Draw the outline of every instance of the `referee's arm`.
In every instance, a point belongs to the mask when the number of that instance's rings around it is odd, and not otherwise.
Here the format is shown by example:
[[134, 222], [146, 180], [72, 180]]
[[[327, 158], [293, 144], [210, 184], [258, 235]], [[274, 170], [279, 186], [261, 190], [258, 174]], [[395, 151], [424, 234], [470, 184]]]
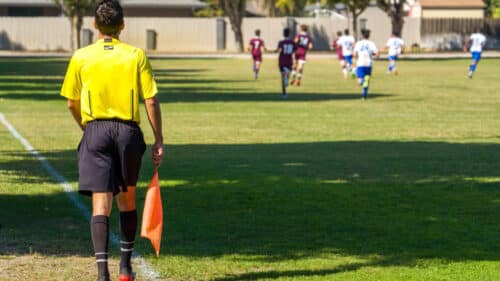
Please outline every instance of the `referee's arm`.
[[77, 100], [67, 99], [67, 106], [71, 113], [73, 117], [82, 130], [83, 131], [84, 130], [84, 126], [82, 125], [81, 106], [80, 100]]
[[161, 112], [160, 103], [157, 97], [156, 96], [144, 100], [147, 114], [148, 118], [150, 124], [155, 138], [155, 142], [152, 148], [152, 158], [155, 168], [159, 167], [161, 163], [163, 155], [163, 138], [162, 127]]

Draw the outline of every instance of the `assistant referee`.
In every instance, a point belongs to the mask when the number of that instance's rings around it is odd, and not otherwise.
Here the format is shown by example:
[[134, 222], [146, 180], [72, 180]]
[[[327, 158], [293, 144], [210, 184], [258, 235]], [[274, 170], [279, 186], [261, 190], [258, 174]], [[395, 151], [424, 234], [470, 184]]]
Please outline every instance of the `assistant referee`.
[[110, 281], [108, 262], [109, 218], [111, 212], [113, 195], [120, 211], [120, 236], [121, 252], [119, 281], [132, 281], [134, 277], [131, 265], [131, 259], [137, 227], [137, 214], [135, 200], [136, 185], [141, 165], [141, 160], [146, 147], [141, 129], [138, 125], [140, 121], [139, 108], [140, 99], [144, 100], [147, 114], [155, 139], [152, 149], [152, 160], [155, 168], [159, 168], [163, 155], [163, 142], [160, 105], [157, 96], [157, 88], [150, 63], [143, 50], [126, 44], [119, 41], [119, 36], [124, 27], [123, 10], [117, 0], [104, 0], [97, 3], [94, 25], [99, 34], [99, 40], [94, 44], [76, 51], [71, 59], [60, 94], [66, 98], [68, 107], [72, 115], [84, 132], [78, 148], [79, 192], [92, 197], [91, 235], [98, 269], [98, 281]]

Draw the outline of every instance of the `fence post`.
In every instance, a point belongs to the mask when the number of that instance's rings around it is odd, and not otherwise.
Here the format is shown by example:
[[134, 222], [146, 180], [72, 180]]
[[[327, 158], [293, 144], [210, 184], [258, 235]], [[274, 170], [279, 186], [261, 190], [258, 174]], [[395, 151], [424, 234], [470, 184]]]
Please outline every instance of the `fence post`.
[[156, 31], [151, 29], [147, 29], [146, 31], [147, 35], [147, 50], [156, 50], [157, 46], [157, 35]]
[[89, 45], [93, 43], [93, 34], [92, 30], [86, 28], [82, 30], [81, 36], [81, 43], [82, 47], [88, 46]]
[[292, 17], [287, 17], [286, 20], [286, 26], [290, 31], [290, 35], [292, 38], [295, 37], [296, 33], [296, 28], [297, 24], [296, 20]]
[[224, 18], [217, 18], [216, 21], [216, 50], [218, 51], [222, 51], [226, 49], [226, 23]]

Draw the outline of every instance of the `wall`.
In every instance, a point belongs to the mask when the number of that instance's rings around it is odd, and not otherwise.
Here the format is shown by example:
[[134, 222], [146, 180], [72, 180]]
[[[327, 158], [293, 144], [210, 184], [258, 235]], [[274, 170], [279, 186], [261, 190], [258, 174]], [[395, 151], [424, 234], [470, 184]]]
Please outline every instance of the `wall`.
[[70, 34], [69, 21], [63, 17], [0, 17], [0, 50], [70, 50]]
[[450, 18], [438, 18], [430, 19], [424, 18], [421, 22], [421, 47], [428, 49], [441, 50], [461, 50], [464, 44], [471, 33], [475, 32], [477, 28], [482, 28], [487, 37], [486, 48], [489, 49], [500, 49], [500, 20], [492, 19], [472, 19]]
[[[212, 18], [148, 18], [128, 17], [125, 22], [125, 29], [121, 35], [121, 40], [144, 49], [146, 48], [146, 30], [151, 29], [157, 31], [157, 51], [182, 53], [197, 52], [216, 52], [216, 19]], [[63, 17], [39, 17], [35, 18], [7, 17], [0, 17], [0, 49], [9, 49], [39, 51], [70, 50], [70, 37], [71, 33], [69, 21]], [[347, 20], [323, 18], [295, 18], [297, 27], [301, 24], [307, 24], [314, 41], [314, 50], [328, 50], [337, 30], [344, 30], [348, 25]], [[261, 30], [268, 49], [272, 50], [276, 48], [278, 41], [282, 39], [282, 31], [286, 24], [287, 18], [245, 18], [243, 22], [243, 34], [246, 45], [257, 28]], [[390, 20], [382, 14], [367, 17], [367, 28], [372, 30], [372, 38], [379, 48], [383, 48], [391, 32]], [[420, 20], [407, 17], [402, 36], [408, 45], [420, 42]], [[226, 18], [226, 52], [236, 52], [234, 34], [228, 21]], [[86, 17], [83, 28], [93, 30], [93, 18]], [[97, 35], [94, 30], [94, 41]]]
[[[331, 43], [336, 36], [338, 30], [342, 31], [349, 26], [347, 20], [332, 19], [326, 18], [295, 18], [298, 28], [301, 24], [305, 24], [309, 26], [309, 33], [312, 37], [314, 43], [313, 49], [322, 51], [328, 50]], [[245, 18], [243, 22], [243, 32], [244, 42], [246, 45], [253, 35], [255, 29], [261, 29], [262, 37], [266, 44], [268, 49], [275, 49], [279, 40], [283, 39], [282, 32], [286, 25], [286, 18]], [[371, 30], [371, 38], [380, 49], [384, 48], [387, 41], [390, 36], [392, 28], [390, 19], [381, 14], [362, 15], [360, 18], [367, 18], [366, 27]], [[420, 19], [416, 18], [406, 18], [403, 29], [402, 36], [407, 45], [410, 46], [415, 43], [420, 44]], [[236, 45], [234, 39], [234, 34], [229, 24], [226, 25], [227, 39], [227, 49], [232, 52], [236, 51]]]

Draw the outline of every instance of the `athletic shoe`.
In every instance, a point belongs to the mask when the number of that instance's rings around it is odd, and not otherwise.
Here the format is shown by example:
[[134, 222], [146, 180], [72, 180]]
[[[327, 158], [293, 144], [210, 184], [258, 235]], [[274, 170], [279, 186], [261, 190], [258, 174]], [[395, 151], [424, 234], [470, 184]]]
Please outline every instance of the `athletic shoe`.
[[468, 75], [468, 78], [472, 79], [473, 75], [473, 73], [471, 70]]
[[301, 84], [301, 80], [296, 80], [295, 84], [296, 86], [300, 86]]
[[120, 274], [119, 277], [119, 281], [134, 281], [135, 279], [135, 273], [131, 273], [133, 274], [127, 275]]

